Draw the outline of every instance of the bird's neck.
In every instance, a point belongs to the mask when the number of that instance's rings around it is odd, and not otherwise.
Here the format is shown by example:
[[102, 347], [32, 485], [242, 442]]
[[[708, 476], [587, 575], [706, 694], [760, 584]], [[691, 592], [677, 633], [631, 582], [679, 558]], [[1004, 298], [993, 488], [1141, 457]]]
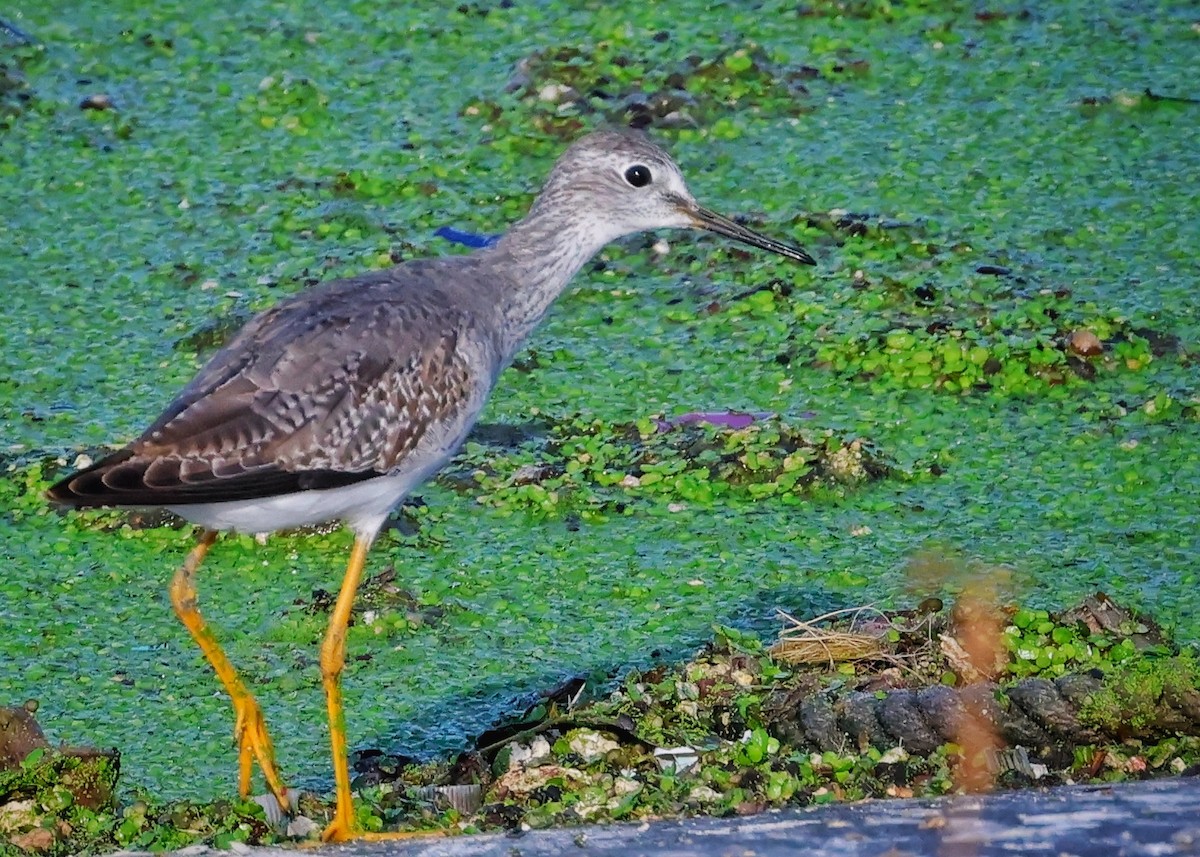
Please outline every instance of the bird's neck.
[[509, 229], [496, 245], [483, 252], [495, 254], [506, 273], [498, 296], [499, 308], [503, 323], [501, 333], [505, 363], [509, 362], [580, 268], [616, 236], [599, 224], [582, 217], [562, 217], [561, 209], [552, 217], [535, 208], [527, 217]]

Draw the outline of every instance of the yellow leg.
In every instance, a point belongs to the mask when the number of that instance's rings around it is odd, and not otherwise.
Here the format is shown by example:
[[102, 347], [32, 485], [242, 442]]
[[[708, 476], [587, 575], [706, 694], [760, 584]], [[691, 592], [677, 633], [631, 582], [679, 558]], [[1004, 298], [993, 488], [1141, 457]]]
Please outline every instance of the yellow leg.
[[250, 794], [253, 761], [257, 759], [270, 789], [285, 811], [290, 808], [288, 791], [276, 768], [273, 749], [260, 706], [240, 678], [198, 610], [194, 575], [218, 535], [213, 531], [205, 531], [175, 576], [170, 587], [170, 595], [175, 611], [199, 646], [231, 698], [235, 714], [234, 734], [239, 748], [239, 791], [243, 798]]
[[323, 683], [327, 698], [328, 714], [336, 792], [336, 806], [334, 818], [321, 834], [325, 842], [339, 842], [352, 839], [369, 840], [395, 839], [430, 835], [430, 832], [368, 832], [361, 829], [355, 819], [347, 758], [347, 746], [340, 680], [345, 661], [345, 638], [355, 594], [361, 578], [371, 539], [357, 536], [335, 607], [332, 612], [320, 653], [320, 663]]

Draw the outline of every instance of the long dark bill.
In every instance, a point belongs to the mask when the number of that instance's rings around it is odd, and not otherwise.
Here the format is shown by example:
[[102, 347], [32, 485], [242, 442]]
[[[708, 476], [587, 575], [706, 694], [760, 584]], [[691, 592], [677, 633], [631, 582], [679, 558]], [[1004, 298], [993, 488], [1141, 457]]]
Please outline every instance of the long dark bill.
[[697, 227], [785, 257], [807, 265], [816, 265], [815, 260], [805, 251], [798, 247], [780, 242], [762, 235], [710, 210], [698, 206], [689, 210]]

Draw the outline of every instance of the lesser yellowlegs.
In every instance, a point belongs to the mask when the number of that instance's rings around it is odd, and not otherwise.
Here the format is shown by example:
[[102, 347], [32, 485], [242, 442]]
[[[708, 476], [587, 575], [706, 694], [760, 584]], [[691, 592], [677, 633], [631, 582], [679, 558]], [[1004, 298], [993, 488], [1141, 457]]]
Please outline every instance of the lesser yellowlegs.
[[48, 497], [71, 506], [166, 507], [204, 530], [170, 586], [171, 602], [233, 700], [241, 793], [248, 794], [254, 760], [283, 807], [289, 802], [259, 705], [237, 674], [198, 611], [194, 574], [220, 530], [260, 533], [330, 521], [343, 521], [355, 534], [354, 546], [319, 654], [327, 702], [336, 788], [336, 813], [322, 836], [331, 841], [365, 836], [354, 821], [340, 686], [347, 625], [368, 550], [385, 520], [407, 493], [445, 464], [466, 437], [501, 373], [574, 274], [607, 243], [627, 234], [668, 227], [708, 230], [809, 265], [814, 260], [800, 248], [772, 240], [698, 205], [672, 158], [639, 132], [608, 130], [584, 136], [560, 157], [529, 213], [493, 245], [462, 256], [414, 260], [391, 268], [331, 282], [284, 301], [254, 318], [209, 361], [142, 436], [120, 451], [56, 483]]

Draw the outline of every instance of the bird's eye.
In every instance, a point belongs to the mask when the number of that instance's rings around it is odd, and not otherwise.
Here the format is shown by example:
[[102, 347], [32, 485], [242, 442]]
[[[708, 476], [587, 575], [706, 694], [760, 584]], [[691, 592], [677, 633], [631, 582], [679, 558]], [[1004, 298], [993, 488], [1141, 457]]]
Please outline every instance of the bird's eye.
[[636, 188], [640, 188], [649, 184], [652, 180], [651, 172], [649, 168], [641, 164], [637, 164], [629, 167], [624, 174], [625, 180], [632, 186]]

